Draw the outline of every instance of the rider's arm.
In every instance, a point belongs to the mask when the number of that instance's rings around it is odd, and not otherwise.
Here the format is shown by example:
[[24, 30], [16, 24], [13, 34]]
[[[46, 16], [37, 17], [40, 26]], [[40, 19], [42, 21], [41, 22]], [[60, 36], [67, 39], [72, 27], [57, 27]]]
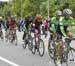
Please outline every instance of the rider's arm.
[[75, 33], [75, 25], [73, 17], [71, 20], [72, 26], [73, 24], [72, 28], [72, 32]]
[[56, 32], [54, 22], [54, 18], [52, 18], [49, 22], [48, 26], [48, 30], [53, 33], [54, 32]]
[[56, 33], [55, 25], [56, 19], [57, 18], [52, 18], [51, 21], [51, 27], [54, 33]]

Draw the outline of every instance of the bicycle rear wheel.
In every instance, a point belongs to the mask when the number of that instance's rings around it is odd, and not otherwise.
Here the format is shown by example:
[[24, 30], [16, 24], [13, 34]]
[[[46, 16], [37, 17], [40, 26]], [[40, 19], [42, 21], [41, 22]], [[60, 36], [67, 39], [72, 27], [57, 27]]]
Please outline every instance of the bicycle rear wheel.
[[42, 57], [44, 55], [45, 51], [45, 47], [44, 43], [42, 39], [40, 39], [39, 44], [39, 55]]

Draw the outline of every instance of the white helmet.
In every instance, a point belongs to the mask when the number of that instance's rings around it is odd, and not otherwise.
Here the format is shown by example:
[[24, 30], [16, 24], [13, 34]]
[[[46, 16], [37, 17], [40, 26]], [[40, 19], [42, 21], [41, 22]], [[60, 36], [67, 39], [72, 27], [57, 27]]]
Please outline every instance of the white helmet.
[[72, 13], [72, 11], [71, 10], [67, 8], [68, 9], [64, 9], [63, 12], [64, 15], [71, 15]]
[[56, 14], [57, 16], [61, 16], [62, 15], [62, 11], [58, 10], [57, 9]]

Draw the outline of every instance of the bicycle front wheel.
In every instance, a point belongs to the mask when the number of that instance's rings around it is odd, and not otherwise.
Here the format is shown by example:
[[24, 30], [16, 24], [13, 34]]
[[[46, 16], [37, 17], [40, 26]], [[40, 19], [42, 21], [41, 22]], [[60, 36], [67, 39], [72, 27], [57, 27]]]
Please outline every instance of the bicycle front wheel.
[[32, 48], [32, 54], [35, 54], [36, 52], [36, 44], [35, 39], [33, 39]]
[[[75, 58], [74, 54], [75, 56], [75, 49], [70, 47], [70, 49], [68, 53], [68, 59], [66, 64], [68, 65], [66, 66], [71, 66], [75, 65], [74, 60], [75, 62], [74, 58]], [[71, 64], [71, 62], [72, 62], [72, 63]]]
[[48, 52], [51, 59], [55, 58], [54, 57], [54, 49], [53, 42], [49, 37], [48, 48]]
[[24, 42], [22, 45], [23, 48], [26, 49], [27, 45], [26, 39], [25, 37]]
[[33, 45], [33, 38], [31, 36], [28, 40], [28, 46], [29, 50], [32, 50], [33, 46], [32, 43]]
[[42, 57], [43, 56], [45, 51], [45, 47], [44, 43], [42, 39], [40, 39], [39, 44], [39, 55]]

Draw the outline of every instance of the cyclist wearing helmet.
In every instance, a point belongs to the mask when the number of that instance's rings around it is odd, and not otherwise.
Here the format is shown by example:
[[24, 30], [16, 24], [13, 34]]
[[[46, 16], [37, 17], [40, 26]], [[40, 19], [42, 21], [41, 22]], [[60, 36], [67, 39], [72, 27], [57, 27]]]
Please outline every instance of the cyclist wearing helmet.
[[9, 21], [9, 27], [8, 34], [11, 34], [11, 32], [15, 32], [14, 33], [16, 37], [16, 28], [17, 24], [14, 16], [11, 16], [10, 20]]
[[[72, 39], [72, 35], [73, 33], [71, 32], [74, 32], [74, 26], [70, 26], [75, 24], [74, 21], [75, 20], [71, 17], [72, 11], [69, 9], [65, 9], [63, 10], [64, 18], [63, 16], [60, 20], [60, 30], [63, 37], [71, 37]], [[61, 38], [60, 39], [58, 42], [58, 49], [57, 47], [58, 58], [60, 61], [60, 58], [62, 54], [62, 46], [63, 46]]]
[[33, 19], [31, 15], [27, 16], [26, 16], [24, 20], [23, 30], [24, 32], [23, 37], [23, 41], [26, 36], [26, 33], [28, 33], [28, 28], [29, 30], [30, 24], [31, 24]]
[[55, 36], [56, 32], [58, 32], [60, 36], [60, 37], [57, 37], [58, 39], [61, 38], [61, 33], [60, 30], [59, 26], [60, 18], [62, 18], [62, 12], [59, 10], [57, 10], [56, 13], [56, 17], [51, 18], [51, 20], [49, 24], [48, 28], [50, 32], [51, 34], [52, 32], [51, 37], [51, 41], [54, 37], [52, 36]]
[[[61, 10], [57, 10], [56, 13], [56, 17], [51, 18], [51, 20], [48, 27], [49, 30], [51, 35], [49, 41], [50, 39], [53, 44], [55, 38], [58, 40], [62, 39], [61, 30], [60, 31], [60, 27], [59, 23], [60, 25], [60, 20], [62, 17], [62, 11]], [[59, 52], [57, 49], [57, 54]]]
[[40, 32], [40, 26], [42, 23], [41, 16], [39, 15], [38, 14], [35, 18], [35, 19], [32, 24], [34, 28], [38, 31], [39, 34]]

